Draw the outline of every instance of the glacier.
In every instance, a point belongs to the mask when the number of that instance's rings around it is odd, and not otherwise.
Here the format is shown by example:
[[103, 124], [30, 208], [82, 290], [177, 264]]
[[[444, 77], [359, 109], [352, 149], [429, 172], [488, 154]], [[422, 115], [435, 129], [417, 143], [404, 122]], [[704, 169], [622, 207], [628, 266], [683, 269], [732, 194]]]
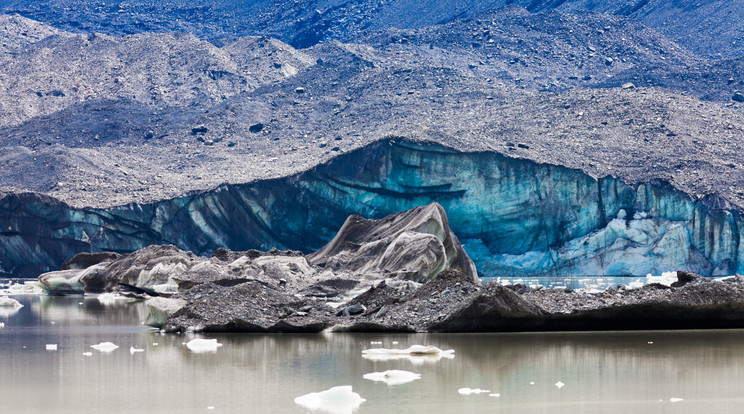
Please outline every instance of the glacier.
[[236, 250], [279, 248], [312, 252], [329, 242], [352, 212], [368, 218], [377, 218], [436, 201], [444, 207], [451, 225], [482, 277], [519, 276], [643, 276], [671, 270], [684, 270], [707, 276], [721, 276], [744, 272], [743, 219], [737, 207], [714, 195], [695, 198], [662, 181], [630, 184], [611, 176], [597, 178], [575, 169], [505, 156], [494, 151], [462, 152], [439, 144], [389, 138], [352, 151], [307, 171], [287, 177], [236, 185], [224, 185], [214, 189], [148, 204], [132, 204], [103, 209], [74, 208], [58, 200], [36, 193], [10, 193], [0, 199], [0, 266], [7, 275], [31, 277], [58, 268], [78, 252], [110, 251], [124, 253], [154, 244], [171, 244], [206, 256], [221, 247]]

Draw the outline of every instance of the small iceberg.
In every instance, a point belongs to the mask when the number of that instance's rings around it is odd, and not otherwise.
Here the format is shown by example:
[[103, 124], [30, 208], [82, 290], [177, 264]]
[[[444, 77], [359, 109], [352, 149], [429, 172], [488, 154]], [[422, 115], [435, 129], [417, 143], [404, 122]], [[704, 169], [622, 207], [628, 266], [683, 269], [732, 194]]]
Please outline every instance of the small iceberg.
[[12, 298], [10, 298], [6, 296], [0, 296], [0, 307], [5, 308], [15, 308], [19, 309], [23, 307], [23, 305], [18, 301]]
[[144, 352], [144, 349], [140, 349], [133, 347], [135, 346], [130, 346], [130, 354], [134, 355], [136, 353], [140, 352]]
[[123, 303], [135, 301], [136, 299], [131, 298], [112, 293], [104, 293], [97, 296], [97, 300], [104, 306], [109, 306], [114, 305], [119, 303]]
[[100, 352], [108, 353], [113, 351], [119, 347], [119, 346], [114, 344], [110, 342], [102, 342], [96, 345], [91, 345], [90, 347]]
[[13, 283], [11, 280], [4, 288], [0, 289], [0, 294], [5, 295], [40, 295], [45, 293], [43, 289], [40, 286], [38, 281], [26, 281], [22, 283]]
[[458, 388], [458, 393], [462, 395], [480, 394], [483, 393], [491, 393], [491, 391], [477, 388], [473, 389], [469, 388], [460, 388], [459, 390]]
[[662, 272], [661, 276], [656, 276], [649, 274], [643, 279], [637, 280], [632, 282], [628, 284], [628, 289], [636, 289], [652, 283], [656, 283], [671, 287], [672, 284], [678, 281], [677, 271], [673, 271], [671, 272]]
[[199, 338], [189, 341], [186, 345], [191, 351], [197, 353], [212, 352], [216, 352], [218, 347], [222, 346], [222, 343], [218, 343], [216, 339], [204, 339]]
[[92, 352], [83, 352], [83, 354], [81, 355], [88, 357], [92, 356]]
[[294, 399], [294, 402], [306, 409], [313, 411], [319, 411], [334, 414], [350, 414], [359, 408], [362, 403], [366, 400], [357, 393], [353, 392], [352, 386], [347, 385], [343, 386], [337, 386], [321, 392], [311, 393], [303, 395]]
[[49, 351], [57, 351], [58, 349], [58, 344], [46, 344], [46, 350]]
[[676, 398], [674, 397], [670, 398], [670, 400], [671, 403], [681, 402], [684, 400], [681, 398]]
[[19, 312], [19, 310], [24, 307], [21, 303], [14, 299], [4, 296], [0, 296], [0, 316], [7, 318], [14, 315]]
[[411, 382], [421, 378], [421, 374], [417, 374], [412, 372], [401, 370], [389, 370], [387, 371], [364, 374], [362, 378], [377, 382], [385, 382], [389, 386], [399, 385]]
[[560, 380], [554, 384], [558, 389], [560, 389], [564, 387], [566, 385], [561, 381]]
[[403, 359], [407, 359], [415, 365], [422, 364], [426, 362], [436, 362], [444, 358], [450, 359], [454, 358], [454, 350], [442, 350], [434, 346], [413, 345], [406, 349], [397, 349], [375, 348], [362, 351], [362, 357], [369, 360], [376, 361], [385, 361]]

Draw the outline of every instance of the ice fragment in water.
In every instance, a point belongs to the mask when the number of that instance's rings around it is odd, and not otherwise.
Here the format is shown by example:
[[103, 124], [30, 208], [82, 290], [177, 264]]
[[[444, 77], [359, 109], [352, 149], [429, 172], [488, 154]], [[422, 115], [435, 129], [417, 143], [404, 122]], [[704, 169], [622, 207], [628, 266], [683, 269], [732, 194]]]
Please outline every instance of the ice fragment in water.
[[92, 352], [85, 352], [81, 355], [89, 357], [92, 356]]
[[353, 392], [352, 385], [341, 386], [333, 387], [327, 390], [315, 393], [311, 393], [303, 395], [294, 399], [295, 403], [311, 411], [320, 411], [333, 414], [350, 414], [359, 408], [362, 403], [366, 400], [357, 393]]
[[144, 352], [144, 349], [140, 349], [133, 347], [135, 346], [130, 346], [130, 354], [132, 354], [132, 355], [138, 352]]
[[531, 380], [530, 385], [535, 385], [535, 383], [536, 382], [532, 381]]
[[428, 362], [436, 362], [443, 358], [451, 359], [454, 358], [454, 350], [442, 350], [434, 346], [413, 345], [406, 349], [397, 349], [375, 348], [362, 351], [362, 357], [369, 360], [378, 361], [385, 361], [401, 359], [407, 359], [416, 365]]
[[491, 393], [490, 395], [489, 393], [489, 397], [500, 398], [500, 393]]
[[462, 395], [480, 394], [483, 393], [491, 393], [491, 391], [477, 388], [476, 389], [466, 388], [460, 388], [459, 390], [458, 388], [458, 393]]
[[135, 299], [130, 298], [116, 294], [112, 293], [105, 293], [98, 295], [97, 299], [102, 305], [106, 306], [113, 305], [118, 303], [127, 302], [131, 302], [135, 300]]
[[91, 345], [91, 349], [92, 348], [98, 351], [107, 353], [113, 351], [118, 348], [118, 346], [110, 342], [103, 342], [96, 345]]
[[4, 296], [0, 296], [0, 316], [5, 318], [12, 316], [17, 313], [23, 306], [21, 303], [14, 299]]
[[362, 375], [364, 379], [371, 380], [377, 382], [384, 382], [390, 386], [403, 384], [414, 381], [421, 378], [421, 375], [412, 372], [401, 370], [390, 370], [382, 372], [375, 372]]
[[222, 346], [224, 344], [218, 343], [216, 339], [204, 339], [199, 338], [189, 341], [186, 345], [191, 351], [196, 353], [209, 352], [216, 352], [218, 347]]
[[672, 397], [671, 399], [670, 397], [670, 402], [674, 403], [683, 401], [683, 399], [682, 398], [678, 398]]
[[4, 328], [5, 327], [5, 323], [4, 322], [0, 322], [0, 328]]
[[559, 389], [563, 388], [566, 385], [561, 381], [559, 381], [555, 383], [555, 386]]
[[57, 351], [58, 347], [58, 344], [46, 344], [46, 350], [49, 351]]

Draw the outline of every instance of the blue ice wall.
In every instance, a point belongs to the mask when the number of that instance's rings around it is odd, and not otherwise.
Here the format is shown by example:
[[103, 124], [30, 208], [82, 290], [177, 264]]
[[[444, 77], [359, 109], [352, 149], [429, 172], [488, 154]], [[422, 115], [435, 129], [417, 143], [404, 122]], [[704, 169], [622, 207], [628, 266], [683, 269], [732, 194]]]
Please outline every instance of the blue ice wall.
[[10, 195], [0, 201], [0, 271], [17, 276], [34, 276], [39, 272], [54, 269], [77, 252], [107, 250], [126, 252], [154, 243], [169, 243], [206, 255], [221, 246], [236, 250], [277, 248], [314, 251], [330, 240], [351, 212], [375, 219], [437, 200], [446, 210], [450, 224], [483, 276], [546, 275], [642, 275], [671, 270], [686, 270], [708, 275], [722, 275], [742, 272], [740, 239], [744, 227], [739, 212], [720, 208], [713, 197], [697, 201], [664, 183], [646, 183], [633, 188], [612, 177], [596, 179], [577, 170], [502, 156], [493, 152], [463, 153], [438, 145], [385, 140], [341, 156], [331, 162], [295, 176], [240, 185], [225, 186], [211, 191], [145, 205], [134, 204], [110, 209], [74, 209], [56, 200], [35, 194]]

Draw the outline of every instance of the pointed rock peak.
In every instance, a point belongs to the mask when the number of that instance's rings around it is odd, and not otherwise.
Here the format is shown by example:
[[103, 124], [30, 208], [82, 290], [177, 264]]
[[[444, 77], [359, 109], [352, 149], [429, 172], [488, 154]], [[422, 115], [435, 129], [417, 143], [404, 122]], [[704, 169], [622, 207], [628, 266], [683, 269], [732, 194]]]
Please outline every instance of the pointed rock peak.
[[444, 270], [450, 268], [460, 270], [474, 280], [478, 280], [475, 267], [450, 227], [443, 207], [435, 202], [377, 220], [365, 219], [358, 215], [350, 215], [333, 240], [318, 251], [307, 257], [313, 265], [356, 273], [388, 273], [404, 279], [422, 282], [429, 280]]

